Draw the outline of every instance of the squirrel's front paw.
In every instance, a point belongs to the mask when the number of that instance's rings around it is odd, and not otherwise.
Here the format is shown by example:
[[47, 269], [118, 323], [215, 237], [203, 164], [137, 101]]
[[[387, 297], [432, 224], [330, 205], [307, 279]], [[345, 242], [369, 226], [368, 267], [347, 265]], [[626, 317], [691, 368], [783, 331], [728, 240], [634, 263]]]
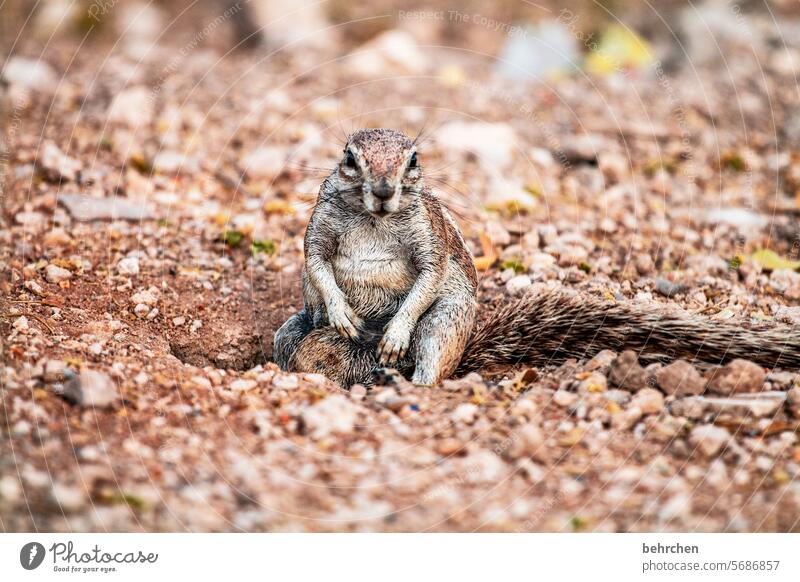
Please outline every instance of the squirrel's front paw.
[[329, 322], [337, 331], [341, 335], [354, 341], [358, 339], [358, 329], [362, 324], [362, 320], [347, 303], [335, 302], [327, 307], [328, 317]]
[[393, 319], [389, 324], [377, 348], [377, 357], [381, 363], [396, 363], [405, 355], [409, 347], [412, 327], [407, 321]]

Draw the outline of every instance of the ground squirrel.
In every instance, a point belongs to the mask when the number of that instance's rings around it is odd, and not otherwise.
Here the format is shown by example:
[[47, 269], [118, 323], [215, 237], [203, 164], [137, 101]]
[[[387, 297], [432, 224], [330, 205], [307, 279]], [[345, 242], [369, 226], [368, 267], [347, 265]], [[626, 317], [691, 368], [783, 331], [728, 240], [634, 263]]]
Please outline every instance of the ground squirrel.
[[417, 384], [432, 385], [449, 376], [498, 364], [530, 363], [539, 365], [571, 357], [586, 358], [603, 349], [638, 351], [648, 361], [681, 358], [718, 363], [741, 357], [769, 366], [800, 367], [800, 347], [796, 329], [782, 327], [748, 328], [684, 314], [663, 313], [652, 308], [560, 292], [526, 296], [510, 302], [477, 324], [476, 315], [477, 274], [468, 248], [455, 221], [425, 184], [414, 141], [403, 134], [386, 128], [355, 131], [348, 139], [341, 162], [324, 181], [305, 236], [305, 266], [301, 280], [306, 307], [278, 329], [274, 341], [274, 359], [283, 370], [323, 373], [345, 387], [355, 383], [370, 384], [376, 368], [394, 366]]

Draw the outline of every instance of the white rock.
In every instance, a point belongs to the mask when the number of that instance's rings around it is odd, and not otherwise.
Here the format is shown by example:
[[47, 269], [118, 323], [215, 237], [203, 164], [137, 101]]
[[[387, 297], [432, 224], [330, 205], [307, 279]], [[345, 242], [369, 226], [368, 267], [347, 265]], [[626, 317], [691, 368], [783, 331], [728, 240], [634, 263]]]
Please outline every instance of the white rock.
[[470, 423], [474, 422], [476, 416], [479, 410], [475, 404], [469, 403], [462, 403], [452, 412], [451, 419], [455, 422], [459, 422]]
[[285, 390], [296, 390], [299, 386], [299, 381], [296, 375], [289, 374], [280, 374], [275, 376], [272, 380], [272, 384], [274, 388]]
[[334, 394], [312, 405], [302, 413], [302, 419], [306, 429], [312, 438], [319, 439], [326, 437], [333, 433], [346, 434], [352, 433], [357, 416], [358, 408], [351, 400], [340, 394]]
[[23, 334], [27, 333], [29, 329], [29, 323], [27, 317], [23, 315], [15, 318], [12, 325], [14, 329]]
[[63, 396], [70, 401], [81, 406], [102, 408], [107, 407], [114, 403], [119, 396], [117, 389], [111, 378], [105, 372], [85, 370], [78, 375], [72, 378], [65, 386], [63, 390]]
[[150, 309], [147, 305], [143, 303], [138, 303], [134, 308], [134, 313], [137, 317], [142, 318], [146, 317], [150, 313]]
[[60, 179], [74, 181], [82, 167], [80, 162], [62, 152], [54, 142], [48, 140], [43, 143], [37, 159], [37, 164], [49, 179], [56, 180]]
[[421, 73], [425, 71], [429, 60], [410, 33], [400, 30], [390, 30], [380, 34], [360, 47], [349, 56], [349, 67], [358, 74], [365, 76], [371, 76], [384, 75], [388, 73]]
[[516, 276], [512, 278], [506, 283], [506, 287], [509, 293], [513, 295], [519, 294], [530, 286], [532, 282], [528, 275], [521, 274]]
[[45, 276], [48, 282], [53, 283], [60, 283], [69, 279], [74, 275], [68, 270], [52, 264], [49, 264], [45, 269]]
[[287, 161], [286, 151], [283, 148], [275, 146], [262, 146], [246, 155], [242, 160], [242, 165], [244, 170], [250, 177], [258, 179], [270, 179], [276, 176], [286, 167]]
[[33, 59], [17, 56], [11, 56], [2, 71], [2, 77], [7, 80], [10, 84], [19, 86], [28, 89], [46, 92], [50, 92], [54, 90], [57, 83], [57, 76], [49, 64], [41, 60]]
[[160, 292], [156, 287], [151, 287], [145, 290], [142, 290], [132, 295], [130, 299], [131, 303], [136, 304], [144, 304], [148, 306], [154, 306], [158, 301], [160, 297]]
[[636, 393], [631, 400], [631, 406], [637, 407], [641, 410], [642, 414], [656, 414], [662, 411], [664, 407], [664, 397], [661, 392], [652, 388], [644, 388]]
[[454, 121], [443, 126], [436, 134], [436, 142], [443, 151], [469, 154], [475, 156], [484, 167], [496, 170], [509, 167], [513, 160], [513, 154], [517, 144], [516, 133], [510, 125], [503, 123], [472, 122]]
[[254, 380], [248, 379], [238, 379], [233, 381], [230, 385], [230, 389], [234, 391], [247, 391], [252, 389], [256, 387], [258, 383]]
[[122, 259], [118, 262], [117, 267], [118, 272], [122, 275], [138, 275], [140, 271], [140, 267], [138, 258], [133, 257], [127, 257]]
[[134, 128], [148, 124], [152, 121], [153, 115], [153, 99], [150, 91], [144, 87], [133, 87], [124, 90], [118, 93], [113, 100], [108, 111], [108, 118], [109, 122], [122, 124]]
[[691, 444], [707, 456], [713, 456], [720, 452], [728, 443], [731, 437], [730, 433], [727, 429], [713, 425], [698, 425], [693, 428], [690, 435], [689, 440]]

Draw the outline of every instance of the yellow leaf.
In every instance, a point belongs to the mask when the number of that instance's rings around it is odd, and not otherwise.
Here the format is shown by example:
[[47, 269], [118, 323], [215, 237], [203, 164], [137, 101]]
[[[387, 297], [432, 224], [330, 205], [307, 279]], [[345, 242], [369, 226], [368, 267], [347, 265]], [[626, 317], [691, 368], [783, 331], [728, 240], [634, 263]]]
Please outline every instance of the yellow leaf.
[[771, 271], [772, 270], [787, 269], [796, 270], [800, 268], [800, 261], [794, 261], [783, 258], [773, 251], [768, 249], [761, 249], [751, 254], [751, 259], [760, 264], [763, 269]]

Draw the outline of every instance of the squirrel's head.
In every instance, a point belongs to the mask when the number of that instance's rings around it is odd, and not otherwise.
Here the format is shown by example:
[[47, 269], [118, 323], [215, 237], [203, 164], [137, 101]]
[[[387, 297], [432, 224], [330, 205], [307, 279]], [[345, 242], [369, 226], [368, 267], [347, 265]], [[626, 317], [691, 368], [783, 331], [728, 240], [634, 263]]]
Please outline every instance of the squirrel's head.
[[404, 209], [423, 189], [422, 170], [418, 163], [415, 144], [412, 140], [402, 133], [388, 129], [362, 129], [350, 135], [344, 150], [344, 155], [338, 167], [341, 194], [347, 203], [359, 210], [364, 210], [376, 216], [384, 216]]

